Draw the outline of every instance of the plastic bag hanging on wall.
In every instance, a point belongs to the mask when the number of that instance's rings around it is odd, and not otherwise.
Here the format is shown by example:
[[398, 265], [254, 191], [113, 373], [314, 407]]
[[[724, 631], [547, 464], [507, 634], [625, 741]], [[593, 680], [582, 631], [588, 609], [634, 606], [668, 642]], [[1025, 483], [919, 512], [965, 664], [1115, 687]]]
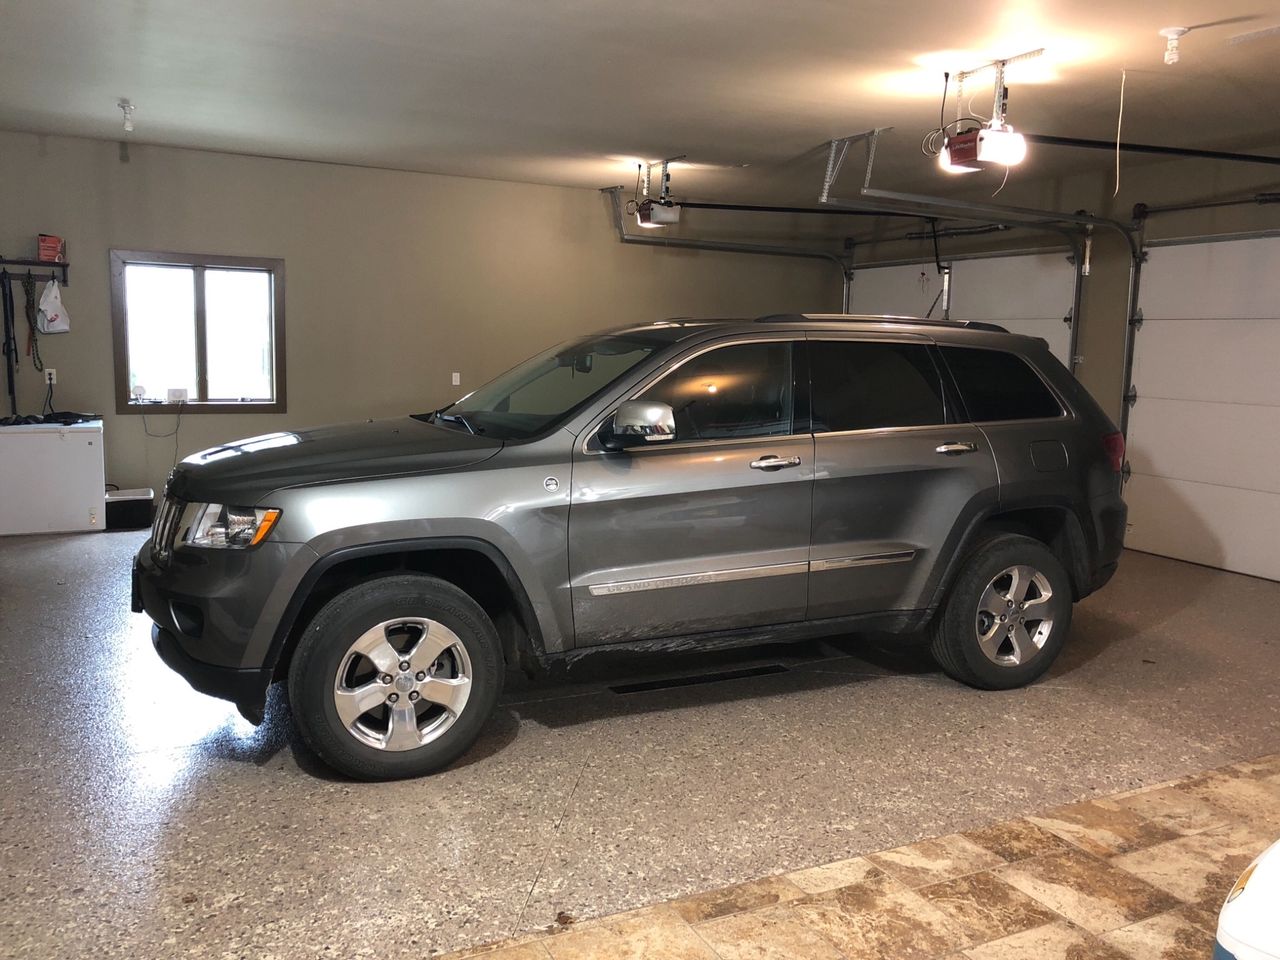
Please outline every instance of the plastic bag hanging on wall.
[[66, 333], [70, 331], [70, 322], [61, 298], [60, 287], [57, 280], [50, 280], [46, 285], [40, 299], [37, 317], [37, 325], [40, 332], [44, 334]]

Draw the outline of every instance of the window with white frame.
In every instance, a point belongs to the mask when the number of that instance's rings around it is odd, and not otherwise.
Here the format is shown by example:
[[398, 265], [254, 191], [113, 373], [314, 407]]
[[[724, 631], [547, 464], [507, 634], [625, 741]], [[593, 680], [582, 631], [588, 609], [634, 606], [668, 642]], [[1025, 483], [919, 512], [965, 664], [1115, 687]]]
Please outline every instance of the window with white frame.
[[[112, 300], [118, 413], [285, 411], [284, 352], [284, 265], [283, 260], [115, 250], [111, 251]], [[186, 400], [178, 401], [174, 391], [185, 391]]]

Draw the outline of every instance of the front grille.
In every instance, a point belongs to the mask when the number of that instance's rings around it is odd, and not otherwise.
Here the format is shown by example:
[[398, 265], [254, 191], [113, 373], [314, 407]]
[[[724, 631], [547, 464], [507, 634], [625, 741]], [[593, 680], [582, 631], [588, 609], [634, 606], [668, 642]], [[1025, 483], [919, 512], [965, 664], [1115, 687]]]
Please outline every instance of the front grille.
[[166, 496], [157, 512], [152, 531], [152, 556], [158, 560], [166, 560], [171, 551], [185, 504], [181, 501]]

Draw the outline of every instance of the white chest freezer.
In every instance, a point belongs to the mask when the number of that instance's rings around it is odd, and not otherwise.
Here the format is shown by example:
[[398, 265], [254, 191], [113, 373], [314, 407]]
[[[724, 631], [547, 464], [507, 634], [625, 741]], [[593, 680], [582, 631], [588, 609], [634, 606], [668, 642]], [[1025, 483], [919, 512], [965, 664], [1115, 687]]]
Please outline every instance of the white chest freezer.
[[102, 421], [98, 420], [67, 426], [42, 424], [0, 427], [0, 535], [103, 530], [105, 526], [105, 487]]

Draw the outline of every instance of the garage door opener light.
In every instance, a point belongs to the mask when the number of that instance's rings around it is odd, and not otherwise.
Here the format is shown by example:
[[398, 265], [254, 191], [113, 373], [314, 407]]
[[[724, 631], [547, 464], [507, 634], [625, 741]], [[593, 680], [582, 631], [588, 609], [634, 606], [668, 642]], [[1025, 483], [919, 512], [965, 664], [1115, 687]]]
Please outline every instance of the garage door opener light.
[[1039, 56], [1044, 52], [1042, 48], [1007, 59], [998, 60], [979, 68], [957, 74], [959, 89], [957, 100], [958, 112], [963, 104], [963, 85], [965, 78], [990, 67], [995, 69], [994, 94], [991, 119], [979, 126], [967, 128], [950, 135], [946, 135], [946, 129], [972, 119], [958, 115], [956, 121], [941, 127], [925, 138], [925, 153], [933, 154], [929, 147], [941, 135], [943, 142], [937, 153], [939, 168], [948, 174], [973, 172], [995, 166], [1009, 167], [1022, 163], [1026, 156], [1027, 150], [1025, 138], [1006, 122], [1009, 89], [1005, 84], [1005, 69], [1010, 63]]
[[669, 165], [673, 162], [683, 159], [683, 155], [660, 161], [660, 178], [661, 186], [658, 198], [650, 198], [652, 163], [646, 164], [643, 170], [643, 200], [635, 200], [635, 210], [638, 226], [646, 228], [655, 228], [678, 224], [680, 216], [680, 210], [670, 198], [670, 178]]
[[1179, 40], [1191, 29], [1186, 27], [1168, 27], [1160, 30], [1158, 34], [1166, 39], [1166, 48], [1162, 59], [1166, 65], [1176, 65], [1180, 59]]

